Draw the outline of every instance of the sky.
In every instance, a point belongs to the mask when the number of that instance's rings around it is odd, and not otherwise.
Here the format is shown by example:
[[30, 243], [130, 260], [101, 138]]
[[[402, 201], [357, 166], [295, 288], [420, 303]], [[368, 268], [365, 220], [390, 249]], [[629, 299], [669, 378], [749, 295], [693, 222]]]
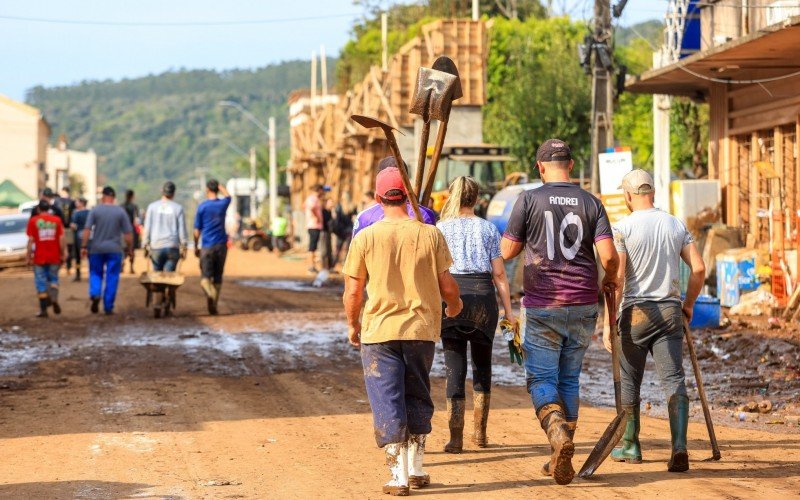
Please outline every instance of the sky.
[[[363, 9], [351, 0], [93, 0], [6, 0], [0, 3], [0, 92], [18, 100], [24, 100], [26, 90], [37, 85], [50, 86], [70, 85], [85, 80], [95, 80], [131, 78], [177, 69], [213, 69], [254, 68], [291, 59], [309, 59], [312, 52], [324, 45], [327, 54], [335, 56], [348, 39], [353, 22], [363, 15]], [[630, 0], [620, 23], [626, 25], [654, 18], [663, 19], [666, 0]], [[565, 11], [578, 18], [591, 16], [593, 0], [553, 0], [558, 12]], [[266, 21], [251, 24], [205, 25], [185, 26], [180, 23], [239, 22]], [[158, 26], [106, 25], [96, 23], [165, 23]], [[15, 19], [9, 17], [64, 21], [49, 22]]]

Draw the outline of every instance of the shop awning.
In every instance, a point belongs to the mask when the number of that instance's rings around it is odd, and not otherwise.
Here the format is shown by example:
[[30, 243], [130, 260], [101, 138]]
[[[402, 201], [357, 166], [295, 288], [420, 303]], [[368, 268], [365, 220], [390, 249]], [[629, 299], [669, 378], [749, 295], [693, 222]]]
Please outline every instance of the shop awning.
[[16, 208], [21, 204], [32, 200], [27, 194], [26, 194], [14, 183], [10, 180], [7, 179], [0, 183], [0, 207]]
[[626, 84], [626, 91], [638, 93], [676, 95], [699, 97], [707, 94], [714, 80], [750, 81], [784, 77], [800, 72], [800, 16], [794, 16], [780, 23], [769, 26], [751, 34], [687, 57], [676, 63], [660, 68], [650, 70], [638, 76], [630, 77]]

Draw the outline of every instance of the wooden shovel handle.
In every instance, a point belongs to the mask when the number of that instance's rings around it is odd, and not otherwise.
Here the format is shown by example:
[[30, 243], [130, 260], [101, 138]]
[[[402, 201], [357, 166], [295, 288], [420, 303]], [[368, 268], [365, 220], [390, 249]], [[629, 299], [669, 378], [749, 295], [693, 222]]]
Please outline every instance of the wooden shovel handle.
[[394, 135], [392, 131], [384, 129], [389, 147], [396, 161], [396, 163], [413, 209], [416, 218], [419, 222], [423, 222], [423, 221], [416, 195], [412, 188], [407, 171]]
[[688, 322], [684, 316], [683, 322], [686, 341], [692, 364], [699, 396], [701, 400], [702, 407], [712, 449], [712, 460], [718, 460], [722, 458], [716, 437], [712, 419], [705, 392], [699, 365], [694, 346], [690, 327]]
[[423, 178], [425, 173], [425, 162], [427, 154], [427, 148], [430, 131], [430, 121], [423, 122], [423, 127], [421, 133], [419, 148], [417, 167], [415, 174], [415, 191], [418, 197], [422, 195]]
[[429, 202], [438, 166], [442, 151], [447, 129], [448, 121], [444, 121], [440, 122], [437, 132], [437, 136], [433, 154], [426, 177], [423, 193], [421, 194], [420, 201], [423, 205], [427, 206]]
[[616, 299], [614, 293], [605, 292], [605, 300], [608, 311], [609, 324], [611, 334], [612, 356], [612, 369], [616, 410], [618, 414], [622, 412], [621, 395], [621, 372], [620, 363], [621, 341], [618, 330], [617, 320]]

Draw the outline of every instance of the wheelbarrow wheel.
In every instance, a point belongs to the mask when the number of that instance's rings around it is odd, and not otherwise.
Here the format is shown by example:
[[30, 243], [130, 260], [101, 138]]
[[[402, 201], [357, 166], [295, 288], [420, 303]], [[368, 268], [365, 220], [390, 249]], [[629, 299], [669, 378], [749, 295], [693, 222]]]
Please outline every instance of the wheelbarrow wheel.
[[154, 294], [153, 306], [154, 316], [157, 319], [162, 316], [162, 310], [164, 299], [165, 294], [163, 289], [157, 289]]

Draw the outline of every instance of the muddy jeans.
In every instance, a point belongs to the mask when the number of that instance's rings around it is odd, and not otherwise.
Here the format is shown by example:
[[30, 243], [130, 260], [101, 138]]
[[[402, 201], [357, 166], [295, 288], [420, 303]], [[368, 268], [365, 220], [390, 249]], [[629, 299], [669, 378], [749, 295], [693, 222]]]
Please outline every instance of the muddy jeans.
[[409, 434], [427, 434], [431, 432], [431, 419], [435, 409], [430, 394], [429, 374], [431, 369], [435, 350], [435, 343], [427, 341], [401, 341], [397, 340], [371, 344], [362, 344], [361, 353], [366, 388], [372, 411], [375, 437], [378, 446], [382, 447], [388, 444], [406, 441]]
[[579, 380], [583, 358], [595, 329], [598, 313], [598, 304], [591, 304], [552, 308], [525, 308], [525, 335], [523, 347], [526, 354], [525, 363], [527, 387], [536, 411], [548, 404], [557, 403], [563, 405], [565, 416], [568, 421], [578, 420], [579, 404]]
[[622, 405], [638, 405], [640, 401], [640, 391], [648, 351], [652, 354], [661, 384], [667, 398], [674, 394], [686, 395], [685, 376], [682, 364], [683, 332], [683, 318], [680, 302], [644, 302], [629, 307], [622, 311], [619, 320], [619, 329], [622, 346], [622, 354], [620, 358], [622, 399]]

